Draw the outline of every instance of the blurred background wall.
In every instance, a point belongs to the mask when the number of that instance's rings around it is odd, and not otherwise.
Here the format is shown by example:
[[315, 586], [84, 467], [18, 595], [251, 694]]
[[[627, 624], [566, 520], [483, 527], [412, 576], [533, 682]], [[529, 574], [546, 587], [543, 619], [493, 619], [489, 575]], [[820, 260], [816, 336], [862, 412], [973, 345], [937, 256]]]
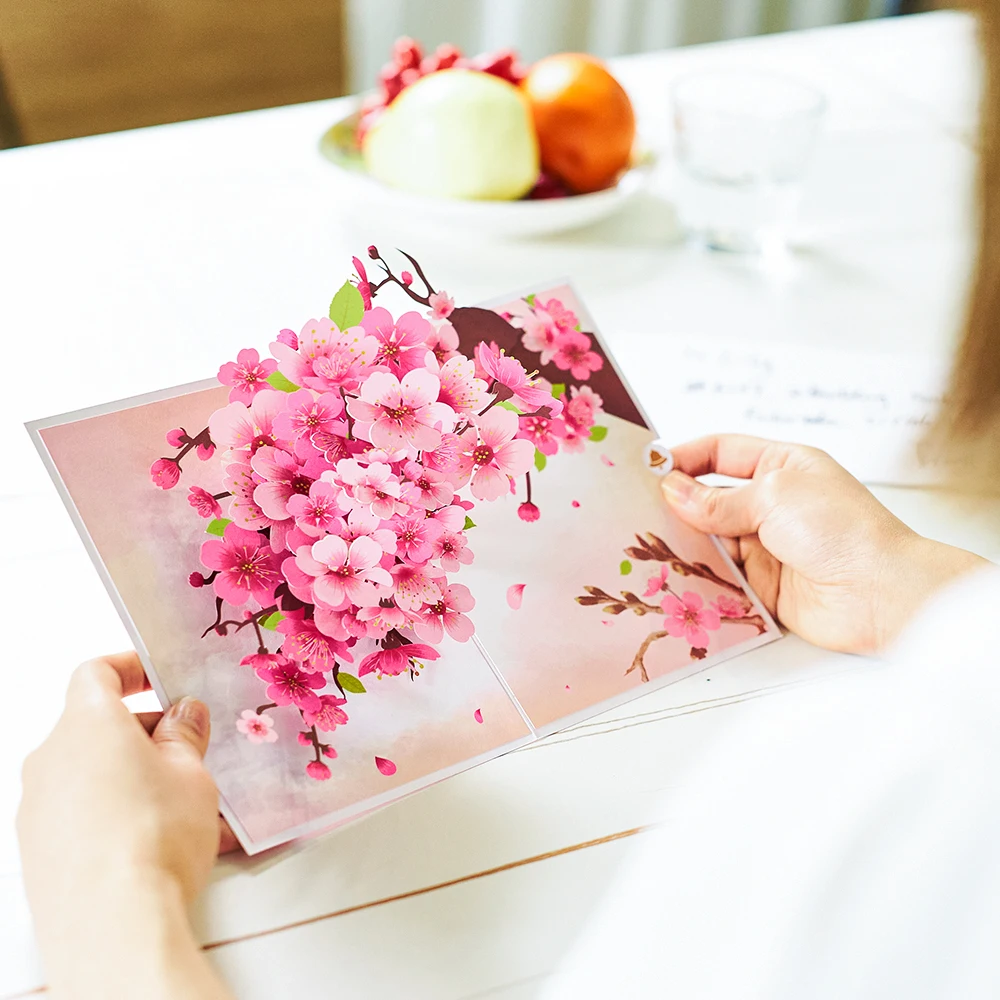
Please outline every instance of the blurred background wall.
[[558, 50], [583, 50], [606, 56], [910, 12], [934, 5], [934, 0], [0, 0], [0, 148], [328, 97], [371, 87], [395, 37], [408, 33], [430, 47], [449, 40], [470, 53], [512, 46], [528, 61]]

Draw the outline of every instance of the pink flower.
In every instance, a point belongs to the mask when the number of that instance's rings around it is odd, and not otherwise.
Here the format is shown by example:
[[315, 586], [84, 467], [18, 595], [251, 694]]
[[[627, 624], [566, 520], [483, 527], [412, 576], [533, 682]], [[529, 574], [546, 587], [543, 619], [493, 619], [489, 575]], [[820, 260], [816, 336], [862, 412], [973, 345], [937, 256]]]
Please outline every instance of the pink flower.
[[399, 377], [424, 365], [427, 353], [426, 340], [433, 332], [433, 326], [415, 311], [406, 312], [394, 321], [387, 309], [376, 307], [365, 314], [361, 321], [363, 329], [374, 338], [378, 345], [376, 364], [388, 366], [388, 370]]
[[570, 386], [570, 400], [566, 405], [563, 415], [568, 425], [574, 429], [580, 434], [588, 434], [602, 408], [603, 402], [600, 396], [588, 386]]
[[668, 580], [669, 568], [667, 564], [661, 564], [658, 573], [648, 578], [647, 587], [643, 595], [645, 597], [650, 597], [660, 592], [665, 589]]
[[473, 496], [481, 500], [495, 500], [510, 490], [512, 478], [527, 473], [533, 464], [534, 448], [530, 441], [516, 438], [519, 427], [517, 413], [501, 408], [494, 408], [477, 419], [477, 426], [463, 434], [465, 465], [475, 465], [471, 488]]
[[330, 695], [320, 695], [321, 707], [316, 711], [306, 711], [303, 716], [305, 724], [309, 726], [315, 725], [320, 730], [329, 732], [335, 730], [338, 725], [342, 725], [348, 723], [348, 716], [340, 706], [346, 704], [346, 699]]
[[376, 363], [379, 343], [360, 326], [342, 332], [326, 317], [306, 323], [299, 335], [297, 350], [279, 341], [270, 344], [271, 352], [278, 359], [280, 372], [293, 383], [323, 392], [337, 391], [342, 387], [347, 391], [355, 391], [360, 381]]
[[321, 432], [330, 434], [343, 433], [345, 429], [345, 424], [337, 419], [344, 411], [343, 399], [336, 393], [325, 393], [316, 398], [310, 390], [302, 389], [287, 395], [282, 410], [274, 420], [275, 433], [284, 440], [294, 443], [303, 437], [311, 440], [316, 433]]
[[418, 660], [434, 660], [440, 658], [440, 653], [431, 646], [418, 643], [409, 643], [392, 648], [376, 650], [362, 659], [358, 671], [358, 677], [374, 672], [381, 676], [397, 676], [411, 669], [411, 664]]
[[571, 310], [567, 309], [560, 300], [553, 298], [544, 303], [536, 299], [535, 310], [545, 312], [561, 331], [569, 331], [575, 329], [579, 322], [577, 317]]
[[529, 441], [544, 455], [550, 456], [558, 453], [560, 440], [566, 437], [566, 425], [563, 420], [532, 416], [534, 417], [520, 417], [517, 437]]
[[[353, 458], [339, 461], [336, 468], [336, 479], [343, 487], [338, 497], [338, 502], [343, 510], [352, 510], [359, 507], [368, 509], [378, 517], [387, 520], [395, 514], [408, 512], [410, 506], [400, 499], [403, 488], [387, 463], [373, 462], [366, 467]], [[333, 474], [328, 472], [324, 474], [324, 481], [330, 481]]]
[[321, 753], [328, 758], [337, 758], [337, 751], [331, 746], [327, 744], [321, 744], [320, 747]]
[[341, 522], [339, 533], [345, 541], [350, 542], [361, 537], [370, 537], [389, 555], [395, 554], [397, 549], [397, 537], [395, 531], [395, 522], [389, 522], [392, 527], [381, 527], [382, 519], [369, 509], [358, 507], [349, 512], [346, 522]]
[[266, 653], [262, 653], [258, 652], [244, 657], [240, 662], [240, 666], [250, 666], [253, 670], [264, 669], [269, 669], [277, 664], [287, 662], [287, 659], [280, 654]]
[[461, 440], [455, 433], [447, 432], [442, 435], [440, 444], [432, 450], [423, 450], [421, 456], [422, 461], [425, 467], [441, 473], [450, 478], [461, 467]]
[[169, 431], [166, 436], [167, 443], [172, 447], [179, 449], [191, 439], [183, 428], [177, 428]]
[[199, 572], [195, 571], [189, 575], [188, 580], [189, 585], [194, 588], [200, 588], [206, 585], [206, 578]]
[[724, 594], [721, 594], [709, 605], [716, 610], [720, 616], [730, 618], [744, 618], [748, 613], [749, 609], [743, 601], [734, 596]]
[[261, 361], [258, 352], [254, 349], [243, 349], [238, 353], [237, 361], [224, 363], [218, 371], [218, 379], [221, 383], [232, 387], [229, 398], [231, 402], [240, 402], [249, 404], [257, 392], [268, 387], [267, 379], [278, 367], [277, 362], [269, 358]]
[[371, 309], [372, 303], [371, 287], [368, 278], [366, 270], [360, 259], [356, 257], [351, 257], [353, 262], [358, 280], [357, 285], [358, 290], [362, 297], [363, 307], [366, 311]]
[[308, 763], [306, 767], [306, 772], [308, 776], [316, 780], [324, 781], [329, 780], [331, 776], [331, 772], [328, 766], [317, 760], [313, 760]]
[[423, 605], [436, 603], [441, 597], [441, 589], [437, 581], [443, 579], [443, 575], [425, 564], [400, 563], [392, 567], [391, 573], [395, 589], [395, 600], [400, 609], [407, 612], [414, 611]]
[[446, 423], [449, 430], [453, 424], [454, 413], [447, 405], [437, 402], [440, 385], [438, 377], [425, 369], [416, 369], [408, 372], [401, 381], [393, 374], [382, 372], [372, 374], [360, 388], [360, 397], [349, 400], [348, 409], [356, 419], [355, 432], [357, 436], [370, 440], [376, 447], [390, 450], [399, 448], [434, 449], [440, 444], [442, 433], [441, 425]]
[[528, 522], [534, 522], [540, 519], [540, 509], [533, 502], [527, 501], [519, 505], [518, 510], [518, 515], [521, 520]]
[[298, 337], [294, 331], [288, 328], [284, 328], [279, 331], [276, 340], [280, 343], [289, 346], [294, 350], [298, 350]]
[[425, 347], [433, 353], [438, 364], [442, 365], [458, 355], [459, 340], [458, 333], [450, 322], [444, 321], [428, 336], [425, 342]]
[[282, 581], [276, 559], [265, 539], [259, 534], [231, 523], [226, 526], [223, 539], [205, 541], [201, 548], [201, 561], [207, 568], [218, 571], [212, 586], [216, 595], [236, 606], [241, 606], [251, 597], [263, 605], [271, 600], [275, 587]]
[[442, 569], [448, 572], [457, 572], [462, 564], [466, 565], [473, 562], [473, 553], [468, 547], [467, 539], [463, 533], [446, 530], [433, 541], [432, 548], [432, 558], [439, 560]]
[[299, 662], [306, 673], [322, 673], [332, 670], [338, 660], [348, 659], [350, 655], [344, 642], [330, 636], [321, 631], [315, 619], [295, 618], [288, 617], [278, 623], [277, 628], [285, 637], [282, 647], [282, 654]]
[[310, 486], [308, 494], [297, 493], [290, 497], [286, 505], [287, 513], [295, 518], [296, 524], [305, 534], [316, 537], [332, 530], [339, 520], [342, 512], [337, 501], [339, 491], [335, 486], [318, 479]]
[[236, 723], [236, 727], [239, 732], [245, 735], [248, 741], [255, 744], [277, 742], [278, 735], [274, 728], [274, 720], [269, 716], [262, 714], [258, 715], [254, 710], [243, 710], [240, 718]]
[[377, 606], [365, 607], [359, 609], [356, 616], [358, 622], [366, 624], [366, 633], [369, 638], [383, 639], [389, 630], [408, 627], [411, 621], [409, 613], [402, 610], [392, 599], [382, 599]]
[[428, 315], [436, 319], [445, 319], [451, 314], [454, 309], [454, 299], [448, 296], [446, 292], [442, 291], [432, 293], [429, 297], [428, 302], [430, 309]]
[[544, 304], [536, 300], [531, 314], [518, 319], [518, 325], [525, 331], [522, 337], [522, 343], [527, 350], [540, 352], [542, 365], [550, 363], [558, 348], [558, 339], [561, 333], [572, 331], [577, 324], [577, 317], [563, 306], [559, 300], [552, 299]]
[[702, 596], [688, 590], [679, 598], [673, 594], [666, 594], [661, 602], [661, 606], [665, 614], [664, 630], [672, 637], [684, 638], [693, 648], [707, 648], [709, 641], [708, 631], [718, 630], [721, 624], [719, 613], [711, 607], [704, 607]]
[[412, 284], [414, 279], [412, 273], [407, 270], [403, 270], [400, 275], [400, 279], [403, 285], [408, 286]]
[[435, 509], [450, 504], [454, 496], [454, 490], [443, 474], [426, 468], [419, 463], [411, 461], [406, 463], [403, 468], [404, 482], [404, 498], [410, 503], [426, 509]]
[[293, 704], [303, 711], [318, 711], [321, 706], [320, 698], [315, 692], [326, 685], [326, 680], [321, 674], [304, 672], [295, 663], [288, 662], [272, 667], [258, 670], [257, 675], [262, 679], [269, 682], [265, 695], [279, 706]]
[[520, 362], [515, 358], [508, 356], [493, 343], [480, 342], [475, 349], [475, 359], [484, 376], [492, 381], [489, 391], [497, 394], [499, 399], [508, 399], [523, 411], [534, 411], [543, 406], [549, 406], [552, 416], [558, 416], [562, 408], [562, 403], [553, 397], [549, 388], [538, 385], [535, 380], [529, 377]]
[[474, 626], [471, 620], [461, 613], [474, 609], [475, 601], [467, 587], [455, 583], [445, 589], [440, 600], [423, 608], [414, 625], [414, 630], [419, 637], [429, 643], [440, 643], [445, 632], [453, 639], [460, 642], [466, 642], [474, 634]]
[[150, 468], [150, 477], [155, 486], [165, 490], [174, 488], [179, 481], [180, 475], [179, 464], [172, 458], [160, 458], [155, 461]]
[[331, 608], [338, 608], [346, 601], [356, 605], [370, 605], [378, 603], [377, 585], [390, 586], [393, 578], [379, 564], [383, 554], [382, 548], [372, 538], [360, 537], [349, 543], [337, 536], [329, 535], [312, 545], [311, 551], [303, 547], [296, 552], [296, 564], [305, 573], [314, 577], [313, 589], [316, 599]]
[[591, 373], [600, 370], [605, 362], [600, 355], [590, 350], [591, 338], [583, 333], [572, 330], [561, 333], [557, 342], [557, 349], [552, 359], [553, 363], [561, 370], [568, 370], [574, 378], [583, 381], [588, 379]]
[[440, 380], [439, 401], [446, 404], [459, 413], [476, 412], [483, 408], [488, 398], [486, 384], [483, 380], [475, 377], [475, 363], [461, 355], [456, 355], [441, 366], [438, 376]]
[[241, 462], [227, 466], [224, 486], [232, 495], [227, 516], [240, 526], [250, 530], [257, 530], [273, 526], [276, 522], [267, 517], [253, 498], [254, 492], [260, 481], [248, 463]]
[[188, 502], [202, 518], [221, 518], [221, 509], [218, 503], [212, 495], [202, 488], [197, 486], [189, 488]]
[[215, 443], [211, 442], [198, 444], [196, 448], [196, 454], [199, 460], [203, 461], [207, 461], [214, 455], [216, 448]]
[[255, 396], [248, 407], [239, 402], [234, 402], [214, 412], [209, 420], [209, 430], [212, 438], [221, 448], [247, 452], [252, 455], [261, 447], [276, 445], [276, 436], [273, 429], [274, 420], [285, 404], [286, 393], [266, 388]]
[[413, 563], [425, 562], [432, 556], [433, 544], [445, 531], [444, 526], [432, 519], [427, 518], [422, 511], [419, 515], [395, 523], [397, 538], [397, 555]]
[[313, 484], [327, 468], [325, 462], [319, 458], [310, 459], [303, 465], [287, 452], [266, 445], [257, 451], [251, 460], [251, 469], [263, 480], [254, 487], [253, 500], [268, 517], [276, 521], [284, 520], [291, 517], [286, 505], [295, 494], [308, 495]]

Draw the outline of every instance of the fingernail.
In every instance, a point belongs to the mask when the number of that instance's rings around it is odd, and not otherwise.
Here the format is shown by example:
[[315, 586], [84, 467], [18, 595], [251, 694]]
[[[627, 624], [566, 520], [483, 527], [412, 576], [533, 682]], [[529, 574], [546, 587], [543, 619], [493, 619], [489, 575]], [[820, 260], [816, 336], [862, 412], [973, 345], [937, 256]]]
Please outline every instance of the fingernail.
[[644, 452], [644, 461], [647, 467], [655, 474], [659, 476], [665, 476], [669, 474], [675, 465], [672, 453], [659, 438], [646, 445]]
[[668, 502], [677, 505], [687, 505], [691, 500], [698, 483], [682, 472], [676, 470], [671, 472], [661, 480], [661, 491]]
[[191, 697], [186, 696], [178, 702], [171, 706], [167, 714], [172, 719], [189, 727], [199, 736], [203, 736], [207, 733], [208, 725], [208, 709], [204, 703]]

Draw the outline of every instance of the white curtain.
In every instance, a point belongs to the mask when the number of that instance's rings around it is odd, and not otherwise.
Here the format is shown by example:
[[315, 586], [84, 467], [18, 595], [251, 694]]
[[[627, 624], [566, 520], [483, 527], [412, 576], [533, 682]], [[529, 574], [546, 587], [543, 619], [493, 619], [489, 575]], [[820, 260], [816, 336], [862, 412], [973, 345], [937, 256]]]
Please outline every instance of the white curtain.
[[528, 63], [554, 51], [588, 51], [603, 57], [745, 36], [772, 31], [807, 28], [893, 13], [897, 6], [896, 0], [348, 0], [349, 76], [353, 91], [371, 89], [396, 37], [406, 34], [418, 39], [430, 50], [445, 40], [472, 54], [512, 45]]

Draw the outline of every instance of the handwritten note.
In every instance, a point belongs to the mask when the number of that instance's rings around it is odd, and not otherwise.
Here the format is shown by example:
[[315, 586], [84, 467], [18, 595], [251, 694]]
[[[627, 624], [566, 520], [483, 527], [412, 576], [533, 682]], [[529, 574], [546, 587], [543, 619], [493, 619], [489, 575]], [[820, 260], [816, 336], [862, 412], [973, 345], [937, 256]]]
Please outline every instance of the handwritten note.
[[712, 340], [665, 341], [654, 363], [627, 366], [634, 387], [661, 436], [670, 441], [681, 441], [709, 433], [736, 432], [799, 442], [825, 449], [864, 482], [905, 485], [927, 484], [940, 478], [940, 469], [919, 462], [916, 449], [939, 407], [948, 369], [942, 357], [913, 357], [778, 345], [748, 345]]

